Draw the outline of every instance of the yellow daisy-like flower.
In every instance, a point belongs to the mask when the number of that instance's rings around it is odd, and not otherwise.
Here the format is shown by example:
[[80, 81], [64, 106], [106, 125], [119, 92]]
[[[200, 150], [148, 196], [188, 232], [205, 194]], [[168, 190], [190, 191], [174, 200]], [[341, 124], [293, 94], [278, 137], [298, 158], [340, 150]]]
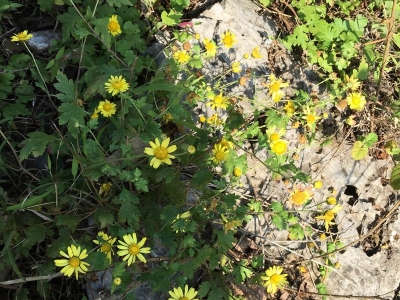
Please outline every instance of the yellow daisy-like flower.
[[294, 205], [299, 206], [303, 205], [305, 202], [313, 197], [313, 194], [311, 190], [311, 187], [306, 188], [303, 186], [299, 184], [295, 184], [293, 188], [294, 189], [290, 191], [290, 200]]
[[223, 124], [223, 122], [218, 116], [218, 114], [213, 114], [212, 116], [207, 119], [207, 123], [214, 126], [218, 126], [222, 124]]
[[68, 254], [62, 251], [58, 253], [67, 259], [60, 259], [54, 260], [55, 266], [64, 268], [60, 271], [66, 276], [70, 277], [74, 272], [77, 280], [78, 278], [78, 273], [86, 273], [88, 270], [87, 266], [91, 266], [82, 260], [88, 257], [87, 250], [85, 249], [81, 251], [81, 248], [74, 245], [70, 245], [67, 249]]
[[204, 115], [200, 115], [199, 118], [199, 122], [202, 123], [206, 122], [207, 119], [206, 118]]
[[268, 142], [270, 143], [274, 141], [278, 140], [283, 136], [285, 135], [286, 131], [286, 129], [284, 128], [279, 128], [275, 125], [270, 127], [266, 130], [266, 134], [268, 137]]
[[114, 253], [112, 249], [112, 247], [115, 242], [117, 238], [113, 238], [102, 231], [100, 231], [99, 233], [98, 231], [98, 236], [100, 236], [103, 240], [104, 241], [94, 240], [93, 239], [93, 243], [94, 243], [101, 246], [100, 247], [98, 250], [99, 251], [105, 253], [111, 265], [112, 259], [112, 254]]
[[174, 51], [173, 57], [178, 63], [183, 64], [187, 63], [190, 59], [190, 56], [186, 50], [179, 50], [175, 52]]
[[360, 111], [364, 108], [366, 104], [366, 100], [364, 96], [359, 93], [350, 93], [346, 99], [348, 104], [350, 108], [356, 110], [356, 111]]
[[236, 177], [240, 177], [242, 174], [242, 169], [238, 167], [235, 167], [233, 171], [233, 175]]
[[288, 101], [288, 102], [284, 107], [284, 111], [285, 109], [286, 114], [288, 117], [292, 117], [295, 111], [295, 106], [293, 102], [294, 101]]
[[101, 113], [104, 117], [110, 117], [116, 113], [116, 104], [109, 101], [110, 100], [105, 99], [105, 101], [100, 101], [98, 107], [97, 106], [97, 111]]
[[213, 156], [211, 159], [214, 163], [218, 164], [223, 162], [227, 160], [228, 156], [228, 149], [219, 143], [217, 144], [215, 144], [213, 149], [212, 152]]
[[172, 160], [176, 157], [170, 154], [178, 149], [176, 145], [168, 146], [170, 141], [170, 138], [168, 138], [164, 139], [161, 144], [158, 138], [157, 139], [156, 137], [155, 142], [150, 141], [150, 144], [151, 148], [147, 147], [145, 148], [144, 153], [150, 156], [155, 156], [151, 159], [150, 164], [150, 166], [154, 167], [156, 169], [163, 163], [170, 165], [172, 164], [171, 158]]
[[349, 77], [350, 76], [346, 75], [345, 76], [346, 87], [353, 91], [357, 90], [360, 86], [361, 84], [358, 80], [358, 79], [353, 77], [353, 75]]
[[259, 52], [259, 48], [258, 46], [256, 47], [252, 50], [251, 56], [256, 59], [260, 58], [262, 57], [260, 53]]
[[91, 116], [92, 121], [93, 119], [97, 119], [99, 117], [98, 113], [99, 113], [98, 109], [95, 109], [95, 110]]
[[337, 203], [337, 201], [335, 197], [331, 196], [326, 199], [326, 203], [330, 205], [336, 205]]
[[315, 129], [316, 124], [320, 117], [318, 117], [315, 111], [310, 109], [307, 105], [306, 108], [304, 111], [304, 117], [303, 115], [302, 119], [306, 120], [307, 125], [311, 130]]
[[222, 33], [222, 42], [227, 49], [228, 49], [232, 48], [237, 41], [236, 36], [233, 32], [232, 34], [228, 29], [223, 35]]
[[288, 274], [282, 274], [283, 270], [283, 268], [279, 266], [274, 266], [272, 267], [271, 267], [265, 271], [266, 276], [261, 276], [261, 279], [265, 281], [263, 285], [267, 288], [267, 292], [271, 294], [275, 294], [276, 293], [278, 288], [280, 289], [284, 287], [284, 286], [288, 284], [288, 282], [286, 278]]
[[331, 221], [335, 218], [335, 214], [341, 210], [342, 208], [338, 203], [333, 209], [325, 211], [324, 215], [315, 217], [315, 219], [320, 220], [324, 220], [325, 224], [326, 231], [329, 231], [329, 227], [330, 225], [334, 225], [334, 222]]
[[11, 41], [14, 42], [24, 42], [28, 40], [33, 37], [33, 34], [28, 34], [28, 32], [26, 29], [25, 31], [15, 34], [11, 37]]
[[279, 102], [285, 95], [285, 94], [281, 89], [289, 86], [289, 84], [282, 81], [282, 79], [277, 79], [274, 74], [270, 74], [269, 78], [270, 82], [271, 83], [267, 84], [263, 83], [263, 85], [267, 87], [269, 90], [269, 95], [271, 95], [273, 101], [275, 102]]
[[218, 143], [220, 144], [224, 147], [226, 147], [228, 149], [233, 149], [234, 146], [233, 142], [229, 141], [224, 138]]
[[210, 41], [209, 39], [205, 38], [203, 42], [206, 50], [206, 57], [213, 57], [215, 56], [217, 51], [217, 47], [214, 41]]
[[117, 17], [117, 15], [112, 15], [110, 19], [109, 17], [109, 22], [107, 28], [108, 26], [109, 33], [110, 33], [114, 36], [118, 35], [122, 33]]
[[129, 89], [129, 85], [126, 81], [122, 76], [115, 76], [111, 75], [111, 78], [105, 83], [105, 87], [107, 90], [107, 92], [112, 94], [113, 96], [121, 92], [124, 92], [128, 90]]
[[183, 291], [181, 287], [175, 288], [174, 287], [173, 291], [169, 291], [170, 296], [172, 297], [167, 300], [197, 300], [199, 299], [195, 298], [198, 292], [193, 288], [190, 288], [190, 290], [187, 284], [186, 284]]
[[142, 247], [145, 243], [147, 238], [143, 238], [139, 243], [137, 239], [136, 233], [126, 235], [122, 237], [124, 241], [119, 240], [118, 243], [121, 244], [116, 247], [121, 250], [116, 253], [120, 256], [124, 256], [123, 261], [127, 261], [128, 266], [135, 262], [136, 257], [145, 264], [147, 259], [141, 254], [146, 254], [150, 253], [150, 247]]
[[213, 95], [211, 99], [212, 100], [207, 103], [207, 106], [211, 106], [213, 109], [217, 109], [220, 108], [225, 109], [227, 108], [229, 103], [227, 99], [221, 93], [218, 95]]
[[187, 148], [187, 152], [190, 154], [194, 154], [196, 152], [196, 148], [192, 145], [189, 145]]
[[233, 74], [234, 73], [240, 73], [242, 70], [242, 66], [241, 68], [240, 62], [233, 62], [231, 66]]
[[108, 194], [109, 191], [111, 190], [112, 184], [113, 183], [109, 182], [107, 183], [103, 183], [100, 187], [99, 191], [99, 195], [103, 194], [104, 193], [105, 195]]
[[272, 152], [278, 155], [282, 155], [286, 153], [287, 151], [287, 142], [283, 140], [279, 139], [277, 140], [272, 141], [270, 145], [271, 149]]

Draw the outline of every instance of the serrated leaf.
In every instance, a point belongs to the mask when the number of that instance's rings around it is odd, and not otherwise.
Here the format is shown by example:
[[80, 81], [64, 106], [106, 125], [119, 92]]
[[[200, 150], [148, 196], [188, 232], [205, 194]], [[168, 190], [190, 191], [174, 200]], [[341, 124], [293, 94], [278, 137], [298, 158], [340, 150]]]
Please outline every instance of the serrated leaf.
[[119, 7], [122, 5], [132, 6], [133, 5], [131, 1], [127, 0], [107, 0], [107, 2], [110, 6], [114, 6]]
[[369, 133], [364, 139], [364, 144], [368, 147], [370, 147], [374, 145], [378, 140], [378, 135], [375, 133]]
[[75, 85], [73, 80], [69, 79], [68, 79], [66, 75], [60, 71], [57, 74], [56, 78], [58, 82], [54, 84], [54, 86], [60, 93], [56, 95], [59, 100], [63, 102], [71, 102], [73, 103], [75, 99]]
[[23, 242], [22, 244], [24, 248], [29, 249], [34, 245], [39, 243], [43, 241], [45, 239], [46, 235], [51, 235], [52, 231], [49, 227], [42, 224], [35, 224], [35, 226], [29, 228], [25, 231], [26, 237]]
[[296, 225], [293, 225], [288, 228], [289, 234], [289, 238], [292, 240], [302, 240], [304, 237], [304, 231], [302, 227], [298, 224], [294, 224]]
[[279, 213], [284, 211], [284, 208], [282, 204], [278, 202], [271, 202], [270, 206], [271, 210], [275, 213]]
[[272, 216], [272, 222], [279, 230], [283, 230], [287, 228], [287, 218], [284, 217], [280, 214]]
[[390, 181], [390, 185], [391, 185], [393, 189], [398, 190], [400, 189], [400, 164], [399, 164], [395, 166], [392, 171]]
[[27, 158], [27, 157], [32, 154], [35, 158], [43, 154], [48, 144], [53, 142], [57, 139], [55, 137], [41, 132], [33, 132], [28, 134], [29, 138], [23, 141], [24, 147], [21, 149], [19, 157], [21, 161]]
[[71, 134], [76, 138], [80, 131], [80, 128], [85, 127], [84, 116], [85, 118], [86, 114], [85, 110], [81, 107], [74, 103], [64, 103], [59, 106], [58, 111], [60, 112], [59, 119], [59, 124], [61, 125], [68, 124], [68, 129]]
[[351, 155], [354, 160], [360, 160], [365, 158], [368, 154], [368, 147], [365, 146], [363, 142], [360, 141], [356, 141], [353, 146], [352, 150], [351, 151]]
[[112, 224], [114, 220], [114, 216], [113, 215], [108, 208], [104, 207], [101, 207], [97, 208], [93, 216], [93, 219], [98, 222], [100, 223], [100, 228], [103, 228], [107, 226], [108, 225]]
[[232, 273], [235, 277], [235, 282], [238, 284], [242, 283], [246, 278], [250, 278], [253, 273], [252, 271], [248, 266], [247, 268], [246, 262], [245, 260], [241, 260], [238, 265], [235, 266], [232, 272]]

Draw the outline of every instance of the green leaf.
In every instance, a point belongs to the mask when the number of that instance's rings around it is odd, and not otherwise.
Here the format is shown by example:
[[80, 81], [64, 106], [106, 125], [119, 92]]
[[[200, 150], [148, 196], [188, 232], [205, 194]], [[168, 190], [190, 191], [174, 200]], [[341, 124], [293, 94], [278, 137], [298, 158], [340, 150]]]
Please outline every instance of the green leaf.
[[21, 161], [27, 158], [31, 153], [34, 157], [38, 157], [44, 153], [48, 144], [53, 142], [57, 139], [55, 137], [41, 132], [33, 132], [28, 134], [29, 138], [23, 141], [24, 147], [20, 150], [20, 154], [19, 157]]
[[53, 190], [50, 190], [46, 192], [46, 193], [32, 197], [27, 198], [29, 199], [24, 199], [21, 203], [7, 207], [6, 210], [9, 211], [18, 210], [26, 208], [28, 208], [40, 202], [43, 198], [47, 196], [53, 192]]
[[46, 237], [46, 235], [52, 235], [53, 231], [47, 226], [43, 224], [35, 224], [34, 226], [29, 228], [25, 231], [26, 237], [23, 242], [22, 244], [24, 248], [29, 249], [36, 244], [38, 244], [42, 242]]
[[277, 215], [272, 216], [272, 222], [279, 230], [283, 230], [287, 228], [287, 216], [285, 218], [285, 214], [287, 215], [287, 213], [282, 213]]
[[164, 10], [161, 14], [161, 22], [157, 24], [157, 27], [160, 28], [165, 25], [170, 26], [174, 26], [178, 24], [179, 24], [182, 14], [171, 11], [168, 13]]
[[84, 117], [86, 116], [86, 113], [84, 109], [78, 105], [74, 103], [64, 103], [59, 106], [58, 111], [60, 112], [59, 119], [59, 124], [61, 125], [68, 124], [68, 129], [72, 136], [76, 138], [78, 135], [82, 127], [85, 127]]
[[372, 132], [373, 133], [369, 133], [364, 139], [364, 144], [368, 147], [372, 147], [378, 140], [378, 136], [377, 134]]
[[231, 248], [236, 241], [233, 231], [228, 231], [225, 235], [225, 232], [221, 230], [215, 230], [218, 236], [217, 243], [220, 248], [218, 249], [221, 251], [225, 251]]
[[107, 0], [107, 2], [110, 6], [114, 6], [119, 7], [122, 5], [132, 6], [133, 5], [131, 1], [127, 0]]
[[109, 265], [109, 261], [107, 258], [107, 257], [106, 253], [98, 251], [96, 252], [92, 252], [87, 259], [87, 261], [90, 265], [90, 267], [94, 270], [101, 270], [106, 269]]
[[40, 8], [43, 12], [50, 11], [52, 10], [54, 2], [54, 0], [38, 0], [37, 3], [39, 4]]
[[114, 219], [114, 215], [112, 214], [108, 208], [104, 207], [98, 207], [95, 212], [93, 216], [93, 218], [95, 221], [100, 223], [100, 228], [103, 228], [113, 223]]
[[360, 141], [356, 141], [353, 146], [352, 150], [351, 151], [351, 155], [354, 160], [360, 160], [368, 156], [368, 148], [364, 143]]
[[393, 189], [398, 190], [400, 189], [400, 164], [399, 164], [395, 166], [392, 171], [390, 181], [390, 185], [391, 185]]
[[304, 237], [304, 233], [303, 228], [298, 224], [294, 224], [296, 225], [293, 225], [288, 228], [289, 234], [289, 238], [292, 240], [302, 240]]
[[246, 278], [250, 278], [253, 273], [251, 269], [248, 267], [247, 266], [247, 261], [245, 260], [241, 260], [238, 265], [235, 266], [232, 272], [232, 273], [235, 277], [235, 280], [236, 284], [239, 284], [244, 282]]
[[367, 79], [368, 75], [368, 64], [365, 60], [364, 57], [360, 63], [358, 70], [358, 76], [357, 74], [358, 79], [363, 80]]
[[72, 104], [75, 100], [75, 84], [73, 80], [67, 78], [65, 74], [60, 71], [57, 74], [56, 78], [58, 82], [54, 84], [54, 86], [60, 93], [56, 95], [59, 100], [63, 102], [72, 102]]
[[56, 216], [56, 225], [59, 227], [67, 227], [72, 229], [70, 230], [75, 230], [77, 226], [80, 221], [79, 217], [70, 214], [66, 214], [64, 215], [60, 215]]
[[275, 213], [279, 213], [284, 211], [284, 208], [282, 204], [278, 202], [271, 202], [270, 206], [271, 210]]

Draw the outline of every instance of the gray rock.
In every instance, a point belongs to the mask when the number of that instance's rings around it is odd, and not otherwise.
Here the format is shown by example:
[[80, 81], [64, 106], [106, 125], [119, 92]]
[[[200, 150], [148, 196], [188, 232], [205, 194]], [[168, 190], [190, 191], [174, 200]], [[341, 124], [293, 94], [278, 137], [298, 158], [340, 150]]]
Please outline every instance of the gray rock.
[[51, 45], [51, 41], [54, 40], [60, 40], [61, 38], [61, 32], [58, 30], [55, 31], [51, 30], [44, 30], [42, 31], [32, 32], [33, 36], [33, 37], [26, 42], [32, 51], [39, 54], [48, 51]]

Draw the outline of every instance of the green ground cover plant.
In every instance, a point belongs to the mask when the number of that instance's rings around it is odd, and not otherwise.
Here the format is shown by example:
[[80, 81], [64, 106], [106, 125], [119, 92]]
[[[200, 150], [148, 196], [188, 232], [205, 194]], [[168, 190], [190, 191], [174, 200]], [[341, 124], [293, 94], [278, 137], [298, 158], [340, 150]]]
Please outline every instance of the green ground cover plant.
[[[135, 300], [133, 290], [142, 282], [148, 282], [154, 291], [161, 291], [172, 300], [219, 299], [246, 299], [232, 291], [229, 283], [263, 286], [272, 300], [286, 288], [295, 286], [294, 275], [305, 271], [308, 265], [300, 265], [298, 272], [269, 259], [262, 254], [235, 256], [230, 251], [243, 233], [243, 226], [255, 216], [269, 215], [272, 230], [288, 230], [288, 239], [301, 241], [324, 259], [308, 263], [319, 265], [320, 276], [314, 281], [321, 296], [327, 294], [324, 282], [340, 265], [333, 254], [345, 246], [332, 231], [336, 215], [342, 208], [335, 198], [336, 192], [325, 187], [322, 181], [315, 181], [296, 167], [296, 149], [291, 149], [285, 135], [288, 128], [302, 129], [301, 147], [314, 142], [332, 107], [338, 108], [349, 131], [363, 118], [362, 112], [382, 110], [379, 81], [398, 66], [398, 57], [384, 52], [374, 43], [368, 43], [367, 29], [375, 29], [381, 39], [390, 35], [389, 47], [399, 47], [398, 27], [382, 25], [368, 13], [379, 11], [382, 18], [396, 18], [400, 11], [392, 1], [372, 1], [362, 12], [358, 1], [289, 1], [299, 24], [291, 34], [281, 38], [289, 50], [301, 47], [310, 63], [316, 65], [322, 82], [328, 83], [329, 99], [319, 99], [300, 90], [290, 100], [284, 91], [290, 84], [272, 73], [261, 84], [271, 102], [261, 110], [252, 99], [238, 99], [230, 93], [223, 79], [231, 73], [240, 74], [246, 61], [261, 59], [258, 46], [233, 63], [211, 84], [201, 72], [203, 65], [222, 51], [234, 50], [238, 38], [234, 31], [226, 30], [218, 40], [211, 40], [194, 33], [190, 23], [179, 27], [189, 1], [172, 1], [167, 5], [161, 2], [120, 0], [16, 1], [0, 0], [0, 14], [14, 26], [3, 23], [0, 32], [10, 45], [18, 45], [19, 49], [1, 55], [0, 85], [1, 107], [0, 129], [1, 273], [0, 288], [10, 288], [9, 299], [86, 299], [81, 285], [97, 280], [94, 272], [108, 270], [112, 273], [111, 293]], [[291, 183], [287, 199], [266, 204], [255, 196], [248, 199], [239, 195], [248, 170], [246, 145], [257, 140], [257, 151], [267, 151], [267, 159], [259, 162], [269, 168], [274, 180]], [[47, 55], [33, 53], [26, 42], [35, 35], [29, 27], [16, 27], [15, 15], [26, 14], [25, 5], [39, 14], [51, 15], [61, 30], [61, 38], [54, 41]], [[364, 158], [380, 143], [390, 156], [400, 152], [394, 139], [384, 141], [372, 128], [369, 132], [360, 132], [350, 154], [356, 161]], [[171, 36], [164, 51], [166, 58], [161, 67], [145, 52], [157, 30], [170, 30]], [[370, 96], [363, 91], [363, 82], [370, 80], [378, 85], [377, 96]], [[211, 116], [191, 114], [200, 102], [214, 110]], [[234, 84], [242, 86], [258, 79], [251, 70]], [[243, 113], [236, 101], [248, 101], [254, 108], [251, 116]], [[326, 189], [327, 199], [317, 199], [314, 195], [315, 189]], [[382, 104], [393, 107], [391, 117], [399, 116], [395, 100]], [[327, 250], [315, 247], [316, 241], [326, 241]], [[302, 212], [310, 215], [311, 223], [299, 217]], [[399, 174], [396, 170], [392, 181], [396, 188]], [[259, 116], [266, 116], [265, 125], [259, 122]], [[327, 136], [322, 145], [327, 144], [334, 136]], [[158, 254], [157, 249], [164, 249], [165, 255]], [[274, 5], [269, 1], [263, 1], [264, 6]]]

